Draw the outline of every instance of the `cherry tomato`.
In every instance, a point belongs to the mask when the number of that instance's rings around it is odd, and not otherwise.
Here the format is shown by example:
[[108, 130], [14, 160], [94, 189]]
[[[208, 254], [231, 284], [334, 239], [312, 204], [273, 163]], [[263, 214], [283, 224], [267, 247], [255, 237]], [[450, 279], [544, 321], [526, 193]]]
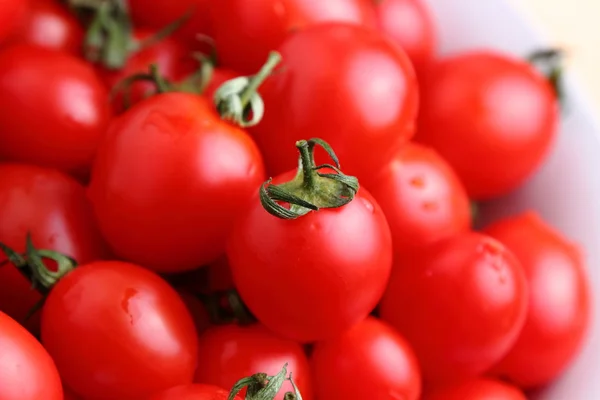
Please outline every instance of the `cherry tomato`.
[[212, 262], [225, 252], [226, 241], [235, 218], [245, 210], [248, 201], [257, 191], [264, 178], [264, 168], [259, 150], [246, 132], [221, 120], [207, 100], [199, 96], [182, 93], [169, 93], [155, 96], [140, 103], [119, 118], [112, 127], [103, 146], [100, 150], [94, 168], [89, 193], [105, 237], [119, 257], [161, 272], [180, 272], [193, 269]]
[[159, 276], [139, 266], [121, 262], [97, 262], [78, 267], [59, 281], [50, 292], [43, 309], [41, 337], [45, 347], [53, 358], [66, 385], [85, 398], [102, 400], [117, 399], [143, 399], [174, 386], [191, 383], [197, 361], [197, 339], [193, 321], [179, 295]]
[[30, 4], [28, 11], [15, 33], [10, 40], [21, 43], [27, 43], [40, 46], [45, 48], [67, 52], [77, 56], [81, 56], [84, 33], [83, 29], [73, 14], [55, 0], [32, 0]]
[[[292, 373], [294, 382], [305, 400], [313, 400], [310, 372], [307, 358], [301, 345], [294, 341], [277, 337], [261, 325], [256, 325], [245, 327], [233, 325], [226, 325], [211, 328], [199, 337], [199, 356], [201, 360], [197, 369], [195, 381], [199, 383], [205, 383], [230, 388], [240, 379], [261, 372], [273, 375], [278, 373], [284, 363], [288, 363], [288, 371]], [[285, 393], [294, 391], [290, 382], [286, 381], [274, 400], [282, 400]], [[245, 397], [245, 390], [239, 394]]]
[[527, 400], [524, 394], [517, 388], [504, 382], [482, 378], [469, 381], [435, 391], [425, 396], [423, 400]]
[[432, 59], [436, 50], [437, 40], [434, 22], [423, 0], [380, 0], [375, 2], [375, 8], [379, 29], [390, 37], [394, 42], [399, 44], [405, 51], [418, 71], [421, 71]]
[[337, 338], [317, 343], [311, 356], [311, 361], [317, 397], [321, 399], [332, 399], [361, 400], [365, 399], [380, 400], [396, 399], [415, 400], [420, 399], [421, 385], [418, 362], [408, 343], [389, 326], [382, 321], [369, 317]]
[[64, 400], [80, 400], [82, 399], [75, 394], [69, 389], [65, 387], [64, 388]]
[[396, 152], [392, 161], [387, 164], [382, 171], [367, 187], [383, 209], [391, 228], [395, 253], [406, 253], [416, 248], [425, 246], [467, 230], [470, 224], [470, 206], [466, 191], [452, 169], [443, 158], [432, 149], [411, 142]]
[[[25, 237], [30, 233], [34, 244], [37, 248], [58, 251], [85, 263], [105, 257], [105, 245], [100, 235], [90, 204], [83, 187], [72, 178], [57, 171], [29, 165], [9, 164], [0, 164], [0, 232], [0, 242], [18, 252], [25, 251]], [[31, 284], [12, 264], [0, 268], [0, 310], [18, 321], [23, 322], [27, 314], [41, 298], [40, 294], [31, 288]], [[6, 260], [4, 254], [0, 253], [0, 263]], [[35, 320], [26, 326], [34, 328]]]
[[22, 0], [0, 0], [0, 44], [14, 33], [18, 28], [19, 24], [25, 16], [28, 9], [29, 2]]
[[305, 137], [307, 132], [326, 141], [334, 148], [342, 163], [343, 171], [362, 179], [376, 173], [391, 156], [393, 151], [412, 136], [418, 97], [414, 72], [406, 55], [377, 32], [350, 25], [333, 23], [314, 26], [291, 36], [279, 49], [283, 58], [282, 67], [267, 80], [260, 90], [265, 102], [266, 112], [263, 121], [251, 130], [263, 153], [268, 170], [271, 175], [277, 175], [295, 167], [297, 162], [292, 143]]
[[[211, 13], [213, 21], [212, 32], [219, 55], [219, 61], [225, 66], [246, 74], [255, 73], [266, 60], [269, 52], [279, 47], [288, 35], [313, 25], [329, 21], [336, 21], [368, 27], [375, 27], [375, 16], [369, 0], [331, 0], [325, 1], [303, 0], [257, 0], [250, 2], [243, 0], [220, 0], [212, 4]], [[319, 54], [299, 53], [307, 61], [306, 55], [311, 54], [310, 59], [318, 60]], [[324, 59], [322, 66], [328, 65]]]
[[0, 107], [3, 111], [0, 115], [0, 159], [35, 164], [55, 168], [84, 177], [89, 171], [99, 143], [104, 135], [111, 116], [107, 90], [96, 75], [94, 69], [83, 60], [62, 52], [45, 49], [30, 45], [16, 45], [0, 52]]
[[179, 28], [175, 33], [176, 36], [191, 42], [197, 41], [200, 34], [206, 35], [210, 35], [210, 27], [209, 8], [211, 5], [211, 0], [179, 0], [175, 1], [165, 0], [128, 0], [129, 9], [133, 20], [136, 26], [141, 26], [157, 30], [161, 29], [183, 17], [186, 13], [190, 13], [190, 16], [186, 23]]
[[446, 59], [429, 68], [423, 78], [421, 110], [416, 140], [433, 147], [454, 167], [471, 197], [477, 199], [487, 199], [502, 195], [516, 188], [537, 169], [547, 154], [555, 137], [559, 120], [559, 110], [556, 96], [549, 82], [528, 63], [502, 55], [490, 52], [471, 52]]
[[496, 373], [508, 378], [521, 387], [530, 388], [541, 386], [556, 378], [568, 365], [578, 353], [590, 323], [591, 303], [589, 284], [582, 255], [577, 247], [548, 225], [535, 213], [529, 212], [510, 218], [504, 219], [486, 228], [485, 232], [503, 242], [517, 256], [524, 268], [530, 289], [528, 315], [525, 325], [515, 345], [495, 369]]
[[0, 400], [63, 400], [63, 393], [60, 378], [56, 368], [51, 358], [41, 345], [34, 337], [15, 321], [0, 311]]
[[[231, 235], [227, 253], [235, 284], [243, 300], [252, 312], [266, 327], [283, 336], [304, 342], [328, 339], [339, 335], [363, 319], [373, 310], [383, 293], [391, 271], [392, 253], [391, 235], [382, 210], [367, 191], [361, 188], [352, 201], [342, 207], [313, 212], [294, 220], [283, 220], [268, 214], [262, 206], [258, 194], [253, 200], [249, 211], [239, 219]], [[290, 173], [275, 178], [274, 182], [282, 182], [295, 175]]]
[[425, 380], [434, 384], [450, 382], [473, 377], [484, 372], [504, 356], [516, 340], [525, 320], [527, 303], [527, 288], [524, 274], [518, 261], [502, 244], [491, 238], [478, 233], [466, 232], [427, 248], [397, 262], [386, 293], [381, 303], [381, 318], [396, 328], [409, 342], [417, 354]]
[[[201, 384], [194, 384], [192, 385], [184, 385], [175, 387], [165, 391], [152, 397], [150, 400], [228, 400], [229, 392], [217, 386]], [[240, 396], [235, 396], [234, 400], [242, 400]]]

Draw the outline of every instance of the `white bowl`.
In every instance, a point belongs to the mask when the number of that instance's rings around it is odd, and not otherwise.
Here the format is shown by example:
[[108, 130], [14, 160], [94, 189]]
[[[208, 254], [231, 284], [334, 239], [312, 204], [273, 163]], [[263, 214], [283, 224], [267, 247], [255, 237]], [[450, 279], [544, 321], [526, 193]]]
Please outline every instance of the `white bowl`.
[[[580, 245], [585, 253], [591, 284], [595, 292], [592, 325], [586, 342], [580, 355], [560, 379], [534, 397], [538, 400], [589, 400], [600, 399], [600, 333], [599, 329], [600, 309], [600, 244], [600, 125], [596, 119], [590, 102], [581, 91], [572, 76], [567, 76], [566, 83], [567, 102], [559, 138], [551, 155], [539, 172], [523, 187], [507, 198], [484, 206], [483, 213], [487, 220], [534, 208], [550, 223]], [[494, 48], [524, 57], [534, 49], [552, 46], [532, 23], [508, 0], [425, 0], [430, 6], [438, 23], [441, 41], [440, 54], [449, 54], [477, 48]]]

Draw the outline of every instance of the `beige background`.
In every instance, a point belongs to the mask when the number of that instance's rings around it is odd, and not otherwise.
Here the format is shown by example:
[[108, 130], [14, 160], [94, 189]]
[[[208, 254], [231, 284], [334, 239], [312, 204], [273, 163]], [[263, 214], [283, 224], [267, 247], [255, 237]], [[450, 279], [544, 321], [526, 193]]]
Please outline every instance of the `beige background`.
[[596, 109], [600, 111], [600, 0], [511, 0], [517, 5], [524, 9], [541, 27], [557, 45], [566, 48], [569, 56], [567, 65], [576, 73], [580, 81], [586, 86], [587, 92], [592, 98], [596, 105]]

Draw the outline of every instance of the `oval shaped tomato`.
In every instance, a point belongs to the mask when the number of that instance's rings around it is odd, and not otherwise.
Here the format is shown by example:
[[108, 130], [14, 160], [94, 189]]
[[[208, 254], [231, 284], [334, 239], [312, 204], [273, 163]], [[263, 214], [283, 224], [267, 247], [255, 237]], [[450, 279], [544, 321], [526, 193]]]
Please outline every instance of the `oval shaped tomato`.
[[255, 194], [264, 178], [264, 168], [259, 150], [246, 132], [221, 120], [210, 102], [199, 96], [181, 93], [169, 93], [155, 96], [140, 103], [122, 116], [115, 122], [98, 154], [89, 191], [102, 232], [116, 254], [120, 257], [161, 272], [179, 272], [196, 268], [216, 260], [225, 250], [226, 241], [235, 218], [245, 210], [247, 201]]
[[[194, 384], [192, 385], [184, 385], [175, 387], [165, 391], [152, 397], [150, 400], [228, 400], [229, 392], [217, 386], [201, 384]], [[234, 400], [242, 400], [240, 396], [235, 396]]]
[[592, 303], [589, 284], [582, 255], [577, 247], [548, 225], [535, 213], [530, 212], [499, 221], [486, 228], [485, 232], [503, 243], [513, 252], [523, 265], [529, 286], [529, 301], [528, 314], [525, 325], [516, 343], [508, 354], [493, 371], [524, 388], [532, 388], [542, 386], [555, 378], [565, 369], [578, 353], [590, 323]]
[[58, 50], [70, 53], [77, 56], [81, 56], [84, 33], [83, 29], [74, 15], [68, 11], [65, 7], [55, 0], [36, 0], [30, 2], [29, 8], [19, 27], [11, 38], [12, 41], [31, 44], [54, 50]]
[[364, 320], [337, 338], [317, 343], [311, 355], [311, 365], [314, 376], [316, 394], [319, 399], [343, 398], [349, 400], [361, 400], [365, 399], [382, 400], [393, 399], [416, 400], [420, 398], [421, 384], [418, 362], [408, 343], [386, 323], [371, 317]]
[[53, 358], [64, 381], [74, 392], [87, 399], [107, 400], [114, 399], [143, 399], [174, 386], [191, 383], [197, 362], [197, 337], [193, 321], [183, 302], [175, 290], [156, 274], [136, 265], [115, 261], [92, 263], [76, 268], [57, 283], [51, 291], [43, 308], [41, 337], [44, 345]]
[[442, 60], [427, 70], [427, 74], [423, 78], [422, 95], [416, 140], [433, 147], [453, 166], [472, 198], [481, 200], [503, 195], [517, 187], [536, 170], [547, 154], [555, 137], [559, 120], [559, 110], [556, 96], [549, 82], [529, 63], [491, 52], [471, 52]]
[[375, 2], [375, 7], [378, 25], [380, 30], [396, 43], [402, 47], [411, 60], [417, 71], [421, 71], [432, 59], [435, 53], [437, 42], [436, 31], [434, 22], [423, 0], [380, 0]]
[[111, 116], [107, 90], [97, 76], [93, 68], [83, 60], [62, 52], [45, 49], [30, 45], [15, 45], [0, 52], [0, 107], [3, 111], [0, 115], [0, 159], [39, 165], [55, 168], [80, 176], [85, 176], [89, 171], [99, 143], [104, 135]]
[[[307, 358], [301, 345], [294, 341], [280, 338], [260, 325], [256, 325], [245, 327], [234, 325], [214, 326], [199, 337], [199, 357], [201, 361], [196, 372], [195, 382], [211, 384], [227, 388], [231, 388], [238, 380], [260, 372], [275, 375], [280, 371], [283, 364], [288, 362], [288, 372], [293, 373], [293, 379], [303, 399], [309, 400], [313, 399], [310, 372]], [[273, 400], [282, 400], [286, 392], [295, 392], [289, 381], [285, 381], [280, 391]], [[239, 393], [243, 398], [245, 390]]]
[[28, 8], [28, 1], [20, 0], [0, 0], [0, 43], [4, 41], [13, 34], [18, 27], [19, 24], [25, 16]]
[[[213, 21], [212, 32], [219, 55], [219, 62], [225, 66], [247, 74], [256, 73], [267, 58], [270, 51], [277, 49], [288, 36], [310, 26], [329, 21], [335, 21], [364, 26], [370, 28], [375, 26], [374, 12], [368, 0], [329, 0], [325, 1], [303, 0], [255, 0], [251, 2], [243, 0], [221, 0], [212, 4], [211, 13]], [[304, 60], [315, 59], [321, 55], [315, 54]], [[311, 53], [300, 53], [305, 56]], [[323, 61], [324, 66], [329, 65]]]
[[469, 229], [471, 216], [469, 199], [463, 186], [452, 169], [443, 158], [432, 149], [413, 143], [408, 143], [396, 152], [391, 162], [387, 163], [382, 172], [368, 183], [369, 190], [381, 207], [391, 228], [394, 250], [397, 254], [409, 252], [413, 249], [431, 244]]
[[376, 173], [391, 156], [393, 151], [412, 136], [418, 97], [415, 76], [409, 60], [404, 53], [377, 32], [346, 24], [323, 24], [306, 29], [290, 37], [279, 49], [283, 59], [281, 69], [270, 77], [260, 89], [266, 108], [263, 121], [251, 130], [263, 153], [269, 174], [275, 175], [288, 171], [297, 165], [297, 157], [291, 144], [305, 137], [307, 132], [326, 141], [334, 148], [342, 163], [343, 172], [368, 181], [368, 176]]
[[524, 274], [518, 260], [502, 244], [487, 236], [473, 232], [466, 232], [453, 237], [396, 262], [390, 283], [382, 300], [380, 310], [381, 318], [391, 324], [409, 341], [416, 353], [426, 382], [436, 384], [456, 381], [472, 377], [484, 372], [503, 357], [514, 343], [525, 321], [527, 302], [527, 288]]
[[19, 324], [4, 313], [0, 312], [0, 400], [63, 400], [63, 392], [59, 375], [52, 359], [37, 340]]
[[[227, 253], [236, 287], [245, 303], [256, 317], [269, 329], [282, 336], [305, 342], [327, 339], [339, 335], [363, 319], [373, 310], [384, 291], [390, 274], [392, 258], [392, 247], [390, 231], [382, 211], [370, 194], [361, 188], [353, 200], [341, 208], [320, 210], [294, 220], [283, 220], [266, 213], [257, 195], [253, 200], [249, 212], [240, 218], [231, 235]], [[290, 173], [273, 180], [278, 183], [294, 176]]]
[[439, 390], [434, 391], [425, 396], [423, 400], [527, 400], [525, 396], [518, 388], [503, 382], [484, 378], [480, 378], [444, 388]]
[[[37, 248], [58, 251], [83, 263], [94, 261], [106, 255], [105, 243], [101, 237], [90, 204], [83, 187], [72, 178], [57, 171], [29, 165], [13, 164], [0, 164], [0, 232], [0, 242], [18, 252], [25, 251], [26, 235], [30, 233], [34, 244]], [[28, 313], [41, 298], [40, 294], [31, 288], [31, 284], [12, 264], [0, 268], [0, 310], [18, 321], [23, 322]], [[0, 253], [0, 263], [6, 260], [5, 254]], [[26, 326], [33, 328], [37, 321], [32, 321]]]

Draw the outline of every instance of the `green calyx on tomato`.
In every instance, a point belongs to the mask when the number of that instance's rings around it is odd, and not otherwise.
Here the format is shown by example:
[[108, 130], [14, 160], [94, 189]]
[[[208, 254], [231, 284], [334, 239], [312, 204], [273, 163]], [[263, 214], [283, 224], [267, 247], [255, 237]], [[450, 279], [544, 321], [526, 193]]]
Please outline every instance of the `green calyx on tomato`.
[[264, 373], [258, 373], [246, 378], [239, 380], [233, 387], [229, 395], [228, 400], [234, 400], [238, 394], [242, 389], [247, 388], [245, 400], [273, 400], [280, 390], [284, 382], [288, 379], [294, 389], [294, 393], [288, 391], [283, 398], [286, 400], [302, 400], [302, 397], [292, 378], [292, 373], [288, 375], [287, 368], [288, 364], [286, 363], [278, 374], [270, 376]]
[[[337, 208], [345, 205], [352, 201], [359, 188], [359, 183], [356, 177], [345, 175], [340, 169], [339, 160], [330, 145], [321, 139], [314, 138], [307, 141], [302, 139], [295, 144], [300, 153], [299, 165], [296, 176], [290, 181], [279, 184], [272, 184], [270, 179], [260, 187], [260, 200], [266, 211], [275, 216], [282, 219], [295, 219], [313, 211], [317, 211], [323, 208]], [[314, 151], [317, 145], [323, 148], [331, 158], [335, 165], [325, 164], [317, 166], [315, 162]], [[289, 209], [283, 206], [277, 202], [284, 202], [290, 205]], [[328, 172], [319, 172], [326, 169]]]
[[529, 63], [539, 67], [546, 76], [548, 81], [554, 90], [557, 98], [560, 103], [564, 103], [565, 97], [563, 84], [564, 68], [564, 59], [565, 55], [562, 49], [549, 48], [551, 49], [542, 49], [535, 51], [528, 56]]

